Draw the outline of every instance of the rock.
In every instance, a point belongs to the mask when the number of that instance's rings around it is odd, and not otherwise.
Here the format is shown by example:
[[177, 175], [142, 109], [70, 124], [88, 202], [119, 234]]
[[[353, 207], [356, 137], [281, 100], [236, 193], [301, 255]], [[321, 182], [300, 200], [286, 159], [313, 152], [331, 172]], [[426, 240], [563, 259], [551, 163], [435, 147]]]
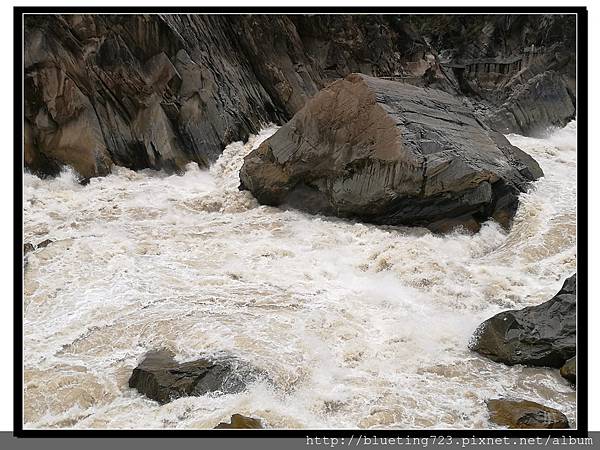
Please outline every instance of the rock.
[[244, 390], [246, 385], [256, 379], [258, 373], [243, 365], [239, 361], [232, 359], [225, 359], [217, 361], [202, 359], [181, 363], [175, 361], [171, 352], [166, 350], [160, 350], [147, 353], [143, 361], [134, 369], [129, 381], [129, 386], [136, 389], [146, 396], [163, 404], [184, 396], [200, 396], [210, 392], [219, 392], [227, 394], [240, 392]]
[[24, 23], [25, 107], [25, 167], [38, 175], [57, 175], [63, 165], [72, 166], [83, 180], [109, 173], [114, 164], [134, 169], [150, 168], [178, 172], [191, 160], [204, 167], [215, 161], [225, 145], [257, 133], [265, 123], [286, 121], [313, 95], [332, 79], [344, 76], [355, 70], [389, 76], [402, 71], [415, 61], [423, 61], [426, 44], [405, 33], [397, 19], [374, 15], [335, 16], [134, 14], [130, 15], [27, 15]]
[[574, 384], [576, 384], [576, 357], [572, 357], [560, 368], [560, 372], [561, 376], [569, 381]]
[[217, 425], [214, 429], [260, 429], [264, 428], [260, 419], [245, 416], [238, 414], [232, 414], [230, 423], [222, 422]]
[[530, 401], [520, 399], [516, 400], [498, 399], [492, 399], [487, 402], [487, 405], [491, 421], [499, 425], [514, 429], [529, 429], [533, 428], [544, 429], [561, 429], [569, 428], [568, 418], [558, 410]]
[[54, 242], [53, 241], [49, 239], [47, 239], [37, 244], [36, 249], [44, 248], [50, 244]]
[[[40, 176], [56, 176], [64, 165], [72, 166], [84, 182], [91, 177], [106, 175], [115, 164], [135, 170], [149, 168], [178, 172], [191, 160], [204, 167], [215, 161], [225, 145], [257, 132], [267, 122], [281, 123], [292, 117], [309, 99], [330, 82], [356, 72], [374, 76], [398, 78], [415, 85], [437, 87], [448, 92], [474, 96], [497, 108], [515, 93], [514, 108], [498, 114], [498, 123], [514, 124], [509, 111], [517, 112], [518, 105], [536, 108], [533, 114], [526, 113], [527, 127], [534, 128], [546, 123], [544, 114], [559, 114], [559, 107], [550, 103], [556, 98], [565, 100], [559, 85], [550, 93], [542, 89], [543, 106], [534, 103], [535, 86], [526, 88], [527, 94], [515, 94], [529, 79], [552, 69], [564, 82], [574, 105], [575, 99], [575, 24], [571, 15], [485, 15], [475, 19], [471, 16], [351, 15], [181, 15], [169, 14], [89, 15], [71, 14], [67, 15], [26, 15], [24, 21], [24, 167]], [[468, 80], [441, 63], [438, 53], [448, 52], [460, 59], [518, 54], [532, 44], [545, 50], [529, 68], [516, 76]]]
[[250, 190], [260, 203], [274, 206], [285, 205], [311, 212], [356, 219], [379, 224], [428, 226], [437, 231], [461, 224], [476, 232], [481, 222], [492, 217], [508, 228], [518, 205], [518, 194], [528, 189], [528, 183], [544, 175], [535, 160], [511, 144], [501, 135], [484, 126], [457, 98], [438, 90], [419, 88], [408, 84], [353, 74], [344, 79], [334, 82], [310, 100], [303, 109], [258, 148], [246, 156], [240, 173], [241, 187]]
[[565, 281], [560, 291], [550, 300], [540, 305], [502, 312], [483, 322], [474, 333], [470, 347], [471, 349], [492, 360], [510, 365], [519, 364], [560, 368], [569, 359], [576, 355], [576, 273]]
[[[491, 114], [484, 116], [483, 120], [490, 119], [491, 126], [504, 133], [537, 134], [548, 126], [563, 126], [571, 119], [575, 111], [576, 91], [576, 17], [572, 15], [524, 15], [486, 15], [466, 18], [460, 15], [446, 16], [415, 16], [412, 21], [415, 27], [437, 51], [440, 56], [442, 70], [449, 80], [454, 80], [462, 94], [478, 99], [478, 103], [484, 103], [489, 107]], [[480, 65], [472, 71], [474, 62]]]
[[23, 249], [23, 253], [24, 255], [30, 252], [35, 250], [35, 248], [33, 244], [29, 243], [24, 243]]
[[565, 81], [554, 71], [547, 71], [533, 77], [523, 84], [519, 85], [509, 99], [496, 110], [488, 119], [494, 128], [504, 133], [516, 133], [526, 135], [539, 134], [551, 126], [562, 127], [575, 118], [575, 107], [569, 94]]

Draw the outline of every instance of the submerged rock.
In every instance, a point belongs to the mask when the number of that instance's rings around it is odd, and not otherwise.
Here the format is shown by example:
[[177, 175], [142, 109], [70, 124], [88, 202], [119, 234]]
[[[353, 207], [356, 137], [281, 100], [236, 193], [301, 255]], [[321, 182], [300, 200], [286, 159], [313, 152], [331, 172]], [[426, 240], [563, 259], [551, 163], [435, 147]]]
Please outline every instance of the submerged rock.
[[381, 224], [426, 226], [435, 231], [444, 231], [461, 225], [476, 232], [481, 222], [491, 217], [507, 228], [517, 208], [519, 193], [526, 191], [529, 182], [543, 176], [543, 172], [533, 158], [511, 144], [500, 134], [486, 127], [456, 98], [444, 92], [356, 74], [352, 74], [320, 91], [285, 125], [259, 147], [248, 155], [240, 172], [241, 188], [249, 189], [261, 203], [271, 205], [287, 205], [311, 212], [350, 218]]
[[256, 372], [234, 359], [226, 359], [218, 361], [203, 359], [181, 363], [177, 363], [174, 359], [174, 354], [166, 350], [160, 350], [147, 353], [143, 361], [134, 369], [129, 381], [129, 386], [136, 389], [146, 396], [163, 404], [184, 396], [200, 396], [210, 392], [219, 392], [227, 394], [242, 392], [248, 383], [256, 379]]
[[47, 247], [50, 244], [54, 242], [55, 241], [49, 240], [51, 239], [47, 239], [37, 244], [36, 249], [39, 249]]
[[222, 422], [217, 425], [214, 429], [260, 429], [264, 428], [261, 420], [254, 418], [245, 416], [238, 414], [232, 414], [230, 423]]
[[520, 399], [516, 400], [498, 399], [492, 399], [487, 402], [487, 405], [491, 421], [499, 425], [515, 429], [541, 429], [552, 429], [569, 428], [568, 418], [558, 410], [530, 401]]
[[576, 351], [576, 273], [565, 281], [560, 291], [550, 300], [542, 304], [517, 310], [506, 311], [498, 314], [482, 323], [475, 332], [470, 348], [478, 353], [495, 361], [510, 365], [519, 364], [560, 368], [566, 361], [574, 356]]
[[560, 372], [561, 376], [569, 381], [574, 384], [576, 384], [576, 357], [572, 357], [560, 368]]

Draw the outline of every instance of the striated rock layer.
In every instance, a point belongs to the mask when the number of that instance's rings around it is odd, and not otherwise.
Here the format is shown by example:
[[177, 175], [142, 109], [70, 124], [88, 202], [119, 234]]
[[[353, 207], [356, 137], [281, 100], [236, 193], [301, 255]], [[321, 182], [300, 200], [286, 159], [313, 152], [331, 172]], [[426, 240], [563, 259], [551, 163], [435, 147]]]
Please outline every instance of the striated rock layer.
[[64, 164], [72, 166], [83, 178], [108, 174], [113, 164], [135, 169], [150, 168], [176, 171], [192, 160], [204, 166], [217, 159], [225, 145], [238, 140], [243, 140], [269, 122], [284, 122], [302, 107], [304, 103], [330, 80], [358, 71], [388, 77], [400, 72], [411, 61], [419, 62], [409, 72], [419, 78], [432, 63], [433, 55], [426, 62], [427, 45], [417, 37], [406, 33], [400, 20], [378, 16], [190, 15], [26, 15], [24, 28], [25, 167], [39, 175], [56, 175]]
[[528, 183], [544, 175], [539, 166], [531, 157], [512, 145], [500, 134], [486, 127], [457, 98], [436, 89], [426, 89], [399, 82], [389, 81], [353, 73], [345, 79], [333, 83], [313, 98], [285, 125], [246, 158], [240, 173], [241, 187], [250, 190], [261, 203], [271, 205], [286, 205], [311, 212], [357, 219], [374, 223], [391, 224], [424, 225], [435, 231], [446, 231], [456, 226], [477, 230], [481, 222], [491, 217], [508, 228], [518, 205], [518, 195], [527, 189]]
[[[64, 165], [71, 165], [84, 179], [109, 173], [113, 163], [133, 169], [153, 168], [176, 172], [191, 160], [206, 166], [218, 157], [225, 145], [257, 132], [266, 122], [284, 123], [304, 106], [306, 101], [331, 82], [354, 72], [380, 77], [393, 77], [418, 86], [430, 86], [485, 102], [489, 107], [491, 123], [501, 131], [527, 133], [551, 125], [563, 125], [573, 118], [575, 98], [575, 27], [573, 15], [418, 16], [414, 15], [213, 15], [185, 14], [75, 15], [26, 15], [24, 21], [24, 167], [39, 175], [56, 175]], [[442, 63], [441, 53], [462, 63], [481, 58], [519, 56], [532, 44], [544, 51], [517, 73], [464, 77], [464, 69]]]

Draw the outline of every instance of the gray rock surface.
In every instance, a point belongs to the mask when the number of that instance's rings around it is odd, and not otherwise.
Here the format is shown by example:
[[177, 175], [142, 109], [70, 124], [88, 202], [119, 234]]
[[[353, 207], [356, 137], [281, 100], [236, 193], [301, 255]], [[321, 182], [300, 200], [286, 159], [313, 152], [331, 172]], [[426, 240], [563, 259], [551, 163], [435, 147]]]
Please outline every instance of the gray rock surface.
[[553, 71], [547, 71], [531, 78], [525, 83], [519, 85], [505, 103], [499, 106], [488, 119], [491, 125], [497, 130], [504, 133], [512, 132], [524, 135], [533, 135], [543, 133], [546, 128], [553, 125], [563, 126], [575, 116], [575, 107], [562, 77]]
[[456, 97], [435, 89], [426, 89], [399, 82], [352, 74], [345, 79], [333, 83], [313, 97], [289, 122], [245, 158], [240, 174], [241, 186], [251, 191], [261, 203], [271, 205], [287, 205], [314, 213], [320, 213], [384, 224], [424, 225], [436, 231], [445, 231], [459, 225], [475, 231], [481, 222], [492, 217], [508, 228], [518, 205], [518, 194], [528, 189], [528, 183], [544, 175], [535, 160], [511, 144], [500, 134], [489, 129]]
[[493, 399], [486, 402], [490, 416], [490, 420], [498, 425], [513, 429], [564, 429], [569, 428], [568, 419], [563, 413], [553, 408], [548, 407], [535, 402], [519, 399], [515, 400], [503, 399]]
[[381, 16], [193, 15], [101, 15], [26, 15], [24, 32], [25, 98], [25, 167], [40, 175], [56, 175], [64, 165], [71, 165], [83, 179], [109, 173], [113, 164], [136, 169], [149, 168], [178, 171], [192, 160], [205, 167], [218, 157], [225, 145], [248, 137], [270, 122], [282, 123], [302, 107], [306, 100], [330, 80], [357, 70], [389, 77], [405, 67], [418, 78], [423, 71], [420, 66], [412, 70], [406, 62], [417, 61], [429, 67], [423, 58], [427, 48], [425, 42], [412, 42], [410, 36]]
[[177, 363], [173, 358], [174, 354], [166, 350], [160, 350], [147, 353], [143, 361], [134, 369], [129, 380], [129, 386], [136, 389], [149, 398], [163, 404], [184, 396], [200, 396], [210, 392], [235, 393], [243, 391], [247, 383], [255, 380], [258, 373], [235, 359], [227, 359], [216, 361], [202, 359], [181, 363]]
[[[498, 126], [520, 133], [548, 125], [548, 118], [557, 126], [572, 117], [559, 83], [565, 84], [573, 105], [575, 101], [575, 29], [569, 16], [519, 15], [478, 16], [348, 15], [75, 15], [26, 15], [24, 31], [24, 89], [25, 103], [24, 144], [25, 168], [39, 175], [56, 175], [65, 164], [73, 167], [85, 182], [91, 177], [108, 174], [114, 164], [136, 169], [151, 168], [177, 172], [192, 160], [205, 167], [216, 159], [225, 145], [237, 140], [243, 140], [269, 122], [283, 123], [303, 107], [307, 100], [328, 84], [353, 72], [382, 77], [394, 77], [419, 86], [431, 86], [488, 103]], [[516, 76], [466, 80], [440, 63], [439, 52], [449, 52], [460, 58], [507, 56], [520, 52], [531, 43], [546, 49], [539, 62]], [[534, 103], [538, 91], [528, 83], [531, 78], [550, 70], [557, 73], [556, 83], [542, 83], [543, 106]]]
[[576, 354], [576, 273], [565, 281], [560, 291], [550, 300], [542, 304], [518, 310], [505, 311], [496, 315], [482, 323], [475, 332], [469, 348], [492, 360], [510, 365], [519, 364], [560, 368]]

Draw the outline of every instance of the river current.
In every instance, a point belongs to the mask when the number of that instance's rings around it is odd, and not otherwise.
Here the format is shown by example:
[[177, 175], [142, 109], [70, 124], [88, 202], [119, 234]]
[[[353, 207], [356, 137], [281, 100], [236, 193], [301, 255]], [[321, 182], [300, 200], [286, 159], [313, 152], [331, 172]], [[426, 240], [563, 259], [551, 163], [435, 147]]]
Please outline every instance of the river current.
[[[24, 242], [55, 241], [29, 254], [24, 280], [24, 428], [212, 428], [235, 412], [259, 418], [272, 428], [491, 428], [484, 400], [502, 396], [533, 400], [561, 410], [576, 425], [576, 393], [556, 370], [497, 364], [471, 353], [467, 347], [472, 333], [482, 321], [503, 310], [538, 304], [550, 299], [576, 269], [576, 122], [541, 139], [509, 135], [509, 140], [536, 158], [546, 174], [522, 197], [512, 230], [508, 233], [489, 220], [475, 236], [458, 232], [440, 237], [420, 228], [374, 226], [259, 205], [249, 192], [238, 191], [238, 174], [244, 155], [277, 130], [270, 126], [246, 143], [231, 143], [209, 171], [190, 164], [182, 176], [121, 168], [82, 187], [69, 170], [51, 181], [24, 174]], [[148, 350], [169, 347], [180, 361], [227, 354], [236, 356], [267, 372], [271, 381], [258, 381], [240, 394], [182, 398], [161, 406], [128, 387], [130, 373]]]

